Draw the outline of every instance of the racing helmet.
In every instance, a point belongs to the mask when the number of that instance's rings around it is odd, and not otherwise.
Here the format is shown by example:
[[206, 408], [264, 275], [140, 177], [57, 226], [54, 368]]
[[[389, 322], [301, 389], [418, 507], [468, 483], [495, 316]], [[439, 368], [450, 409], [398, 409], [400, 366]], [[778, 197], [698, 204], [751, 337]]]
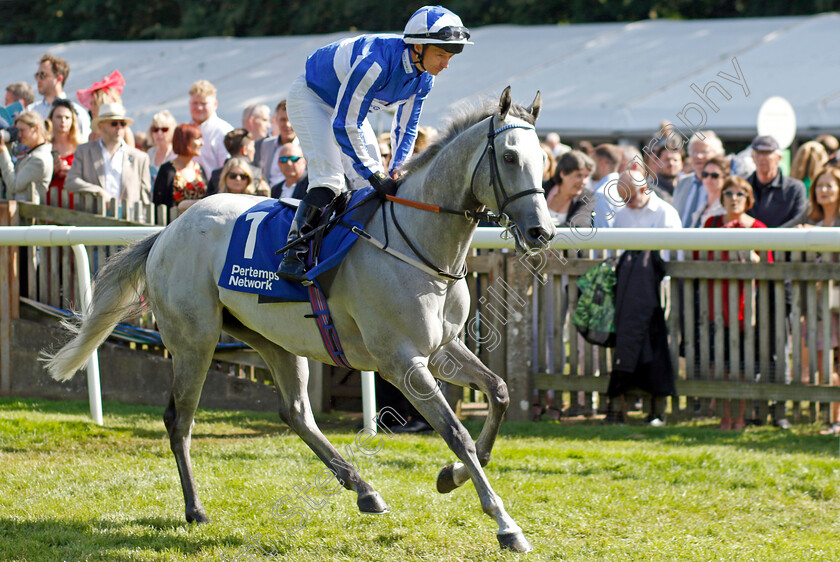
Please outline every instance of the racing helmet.
[[470, 33], [456, 14], [441, 6], [424, 6], [415, 12], [406, 24], [403, 37], [406, 44], [431, 44], [441, 48], [451, 53], [461, 53], [464, 45], [473, 44], [469, 41]]

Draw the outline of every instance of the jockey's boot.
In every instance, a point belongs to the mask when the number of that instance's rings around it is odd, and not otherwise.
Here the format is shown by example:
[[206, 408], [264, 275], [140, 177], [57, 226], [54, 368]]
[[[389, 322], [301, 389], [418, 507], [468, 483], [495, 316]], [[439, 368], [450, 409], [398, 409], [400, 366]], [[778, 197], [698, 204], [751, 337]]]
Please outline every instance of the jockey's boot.
[[[334, 198], [334, 193], [327, 188], [318, 187], [309, 190], [304, 198], [300, 203], [290, 226], [287, 240], [287, 244], [291, 243], [314, 228], [316, 219], [320, 216], [324, 208]], [[277, 271], [277, 275], [281, 278], [290, 281], [302, 282], [306, 281], [305, 273], [306, 269], [306, 260], [309, 249], [307, 243], [302, 243], [287, 249]]]

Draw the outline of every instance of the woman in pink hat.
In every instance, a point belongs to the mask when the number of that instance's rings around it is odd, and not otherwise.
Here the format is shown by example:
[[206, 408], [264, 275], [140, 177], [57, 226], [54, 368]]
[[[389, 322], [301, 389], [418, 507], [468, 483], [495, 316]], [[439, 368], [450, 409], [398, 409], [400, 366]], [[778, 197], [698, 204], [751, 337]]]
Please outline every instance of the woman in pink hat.
[[[118, 103], [122, 105], [121, 94], [125, 85], [125, 81], [119, 70], [115, 70], [110, 75], [95, 83], [89, 88], [82, 90], [77, 90], [76, 95], [80, 103], [90, 111], [92, 120], [98, 117], [99, 109], [103, 104], [110, 103]], [[135, 147], [135, 141], [134, 136], [130, 128], [126, 128], [124, 141], [131, 147]], [[99, 138], [98, 132], [93, 128], [88, 140], [93, 141]]]

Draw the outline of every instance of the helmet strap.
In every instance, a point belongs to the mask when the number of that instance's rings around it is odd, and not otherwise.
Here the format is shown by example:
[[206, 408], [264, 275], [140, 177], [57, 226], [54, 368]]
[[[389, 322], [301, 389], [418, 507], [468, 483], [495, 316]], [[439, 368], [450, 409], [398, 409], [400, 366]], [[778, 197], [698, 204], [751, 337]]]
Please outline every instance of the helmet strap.
[[[425, 72], [426, 70], [423, 61], [427, 45], [425, 44], [421, 44], [421, 52], [418, 54], [414, 47], [417, 44], [412, 44], [410, 48], [412, 60], [412, 64], [413, 63], [420, 66], [421, 71]], [[415, 60], [415, 55], [419, 56], [417, 60]]]

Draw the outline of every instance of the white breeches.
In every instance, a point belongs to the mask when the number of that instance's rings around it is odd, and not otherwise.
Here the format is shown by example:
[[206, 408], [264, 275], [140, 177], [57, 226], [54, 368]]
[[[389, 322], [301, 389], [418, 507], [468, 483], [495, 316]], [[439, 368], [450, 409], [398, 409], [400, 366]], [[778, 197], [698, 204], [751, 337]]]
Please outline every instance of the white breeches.
[[[287, 99], [287, 113], [307, 162], [307, 171], [309, 178], [309, 189], [316, 187], [328, 187], [337, 194], [347, 189], [345, 185], [345, 175], [352, 190], [369, 185], [368, 181], [362, 178], [353, 167], [353, 160], [342, 151], [335, 138], [332, 126], [334, 108], [325, 103], [306, 84], [305, 78], [302, 74], [292, 83]], [[382, 166], [376, 136], [367, 118], [362, 125], [362, 138], [365, 139], [369, 154]]]

